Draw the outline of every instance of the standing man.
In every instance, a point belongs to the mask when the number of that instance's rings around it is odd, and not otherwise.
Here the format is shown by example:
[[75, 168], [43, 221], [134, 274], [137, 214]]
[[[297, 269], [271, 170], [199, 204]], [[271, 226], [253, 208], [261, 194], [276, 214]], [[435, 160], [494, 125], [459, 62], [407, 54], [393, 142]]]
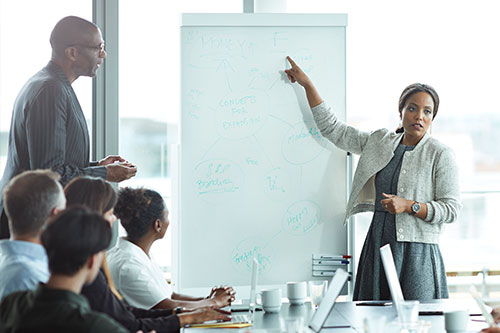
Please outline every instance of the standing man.
[[[83, 175], [99, 177], [115, 183], [134, 177], [138, 169], [120, 156], [109, 156], [97, 162], [89, 162], [90, 154], [89, 133], [83, 112], [71, 84], [80, 76], [93, 77], [106, 56], [103, 39], [99, 28], [91, 22], [75, 16], [69, 16], [60, 20], [53, 29], [50, 38], [52, 56], [47, 66], [36, 74], [24, 85], [15, 101], [9, 136], [9, 143], [7, 163], [0, 184], [0, 192], [11, 178], [25, 170], [50, 169], [60, 174], [63, 186], [76, 176]], [[0, 201], [0, 239], [9, 237], [7, 219], [3, 209], [3, 202]]]

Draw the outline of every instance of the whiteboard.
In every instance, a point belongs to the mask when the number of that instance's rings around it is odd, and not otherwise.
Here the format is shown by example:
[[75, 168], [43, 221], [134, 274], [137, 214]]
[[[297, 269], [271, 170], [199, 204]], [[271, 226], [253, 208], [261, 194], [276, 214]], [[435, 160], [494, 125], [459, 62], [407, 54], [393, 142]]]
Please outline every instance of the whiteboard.
[[335, 148], [321, 136], [314, 122], [302, 88], [290, 83], [282, 71], [288, 66], [285, 56], [290, 55], [312, 78], [322, 96], [334, 109], [339, 118], [345, 120], [345, 30], [348, 15], [325, 14], [183, 14], [181, 30], [181, 110], [178, 220], [174, 236], [176, 251], [174, 279], [180, 290], [205, 287], [223, 283], [238, 286], [249, 284], [252, 258], [256, 257], [260, 263], [259, 285], [273, 285], [312, 279], [312, 253], [343, 254], [347, 252], [347, 231], [343, 224], [347, 199], [347, 174], [346, 153]]

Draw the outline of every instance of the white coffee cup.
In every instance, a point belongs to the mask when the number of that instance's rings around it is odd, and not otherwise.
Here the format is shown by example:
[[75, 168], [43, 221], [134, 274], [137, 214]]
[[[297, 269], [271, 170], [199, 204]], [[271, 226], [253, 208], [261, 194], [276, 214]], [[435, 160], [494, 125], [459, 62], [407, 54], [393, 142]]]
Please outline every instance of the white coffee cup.
[[455, 333], [466, 332], [469, 320], [469, 314], [467, 310], [458, 310], [454, 311], [444, 312], [445, 328], [446, 332], [451, 333]]
[[279, 312], [281, 307], [282, 302], [282, 298], [281, 289], [277, 288], [278, 289], [273, 289], [263, 290], [260, 292], [262, 300], [262, 306], [264, 311], [267, 312], [272, 313]]
[[380, 316], [365, 317], [363, 321], [364, 331], [370, 333], [382, 333], [386, 332], [385, 324], [386, 324], [386, 316], [382, 316], [378, 315]]
[[290, 304], [295, 305], [299, 305], [304, 304], [305, 301], [307, 297], [307, 283], [306, 281], [302, 281], [300, 282], [288, 282], [287, 285], [287, 296], [290, 302]]

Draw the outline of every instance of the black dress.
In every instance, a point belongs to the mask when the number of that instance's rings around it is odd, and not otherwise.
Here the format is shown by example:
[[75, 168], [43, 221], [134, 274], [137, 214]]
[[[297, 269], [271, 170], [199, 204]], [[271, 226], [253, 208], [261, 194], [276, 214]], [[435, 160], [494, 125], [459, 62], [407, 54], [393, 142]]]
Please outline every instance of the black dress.
[[380, 202], [384, 198], [381, 193], [392, 194], [397, 193], [398, 180], [402, 161], [405, 151], [413, 150], [414, 146], [399, 145], [394, 152], [394, 156], [385, 168], [376, 175], [375, 181], [376, 193], [375, 210], [371, 224], [364, 243], [358, 266], [353, 300], [390, 300], [391, 298], [380, 255], [380, 247], [386, 244], [390, 244], [404, 297], [407, 300], [426, 300], [444, 298], [448, 298], [448, 293], [444, 263], [438, 245], [434, 244], [411, 242], [401, 242], [396, 240], [396, 234], [395, 215], [387, 212], [382, 206]]

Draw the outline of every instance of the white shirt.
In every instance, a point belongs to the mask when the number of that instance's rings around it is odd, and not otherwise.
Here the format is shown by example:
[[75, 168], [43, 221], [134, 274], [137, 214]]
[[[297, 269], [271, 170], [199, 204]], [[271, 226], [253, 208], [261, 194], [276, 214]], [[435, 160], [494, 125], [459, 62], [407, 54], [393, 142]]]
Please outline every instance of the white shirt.
[[146, 309], [150, 309], [163, 300], [170, 297], [172, 293], [171, 289], [158, 265], [138, 246], [122, 238], [119, 238], [116, 246], [107, 252], [107, 261], [115, 284], [117, 289], [127, 302], [129, 304], [135, 307]]
[[26, 241], [10, 240], [0, 240], [0, 301], [9, 294], [16, 291], [21, 291], [35, 289], [39, 282], [45, 282], [49, 279], [48, 261], [46, 252], [42, 245]]

